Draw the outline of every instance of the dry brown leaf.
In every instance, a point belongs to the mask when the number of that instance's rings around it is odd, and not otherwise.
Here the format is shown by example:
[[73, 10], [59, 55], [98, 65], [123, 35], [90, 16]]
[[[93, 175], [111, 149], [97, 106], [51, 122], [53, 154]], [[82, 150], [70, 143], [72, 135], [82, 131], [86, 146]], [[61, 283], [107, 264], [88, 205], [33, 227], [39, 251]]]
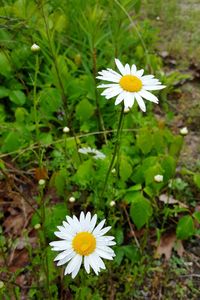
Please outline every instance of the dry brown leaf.
[[22, 214], [20, 214], [13, 216], [14, 215], [10, 215], [9, 217], [7, 217], [3, 224], [4, 229], [5, 227], [4, 233], [8, 233], [12, 234], [17, 235], [21, 234], [21, 232], [24, 227], [24, 218]]
[[187, 205], [183, 203], [178, 200], [175, 199], [171, 196], [169, 196], [165, 194], [161, 194], [159, 197], [159, 199], [160, 201], [165, 203], [166, 204], [179, 204], [179, 207], [185, 208], [189, 208], [188, 207]]
[[182, 241], [178, 240], [177, 240], [175, 232], [168, 232], [161, 237], [159, 245], [157, 247], [155, 254], [155, 258], [158, 258], [164, 255], [167, 261], [168, 260], [171, 258], [172, 252], [173, 247], [177, 252], [179, 256], [182, 256], [184, 252], [184, 247], [183, 249]]
[[25, 267], [29, 262], [29, 257], [28, 250], [26, 249], [22, 249], [24, 250], [16, 250], [12, 259], [9, 264], [9, 271], [14, 272], [15, 272], [19, 269]]

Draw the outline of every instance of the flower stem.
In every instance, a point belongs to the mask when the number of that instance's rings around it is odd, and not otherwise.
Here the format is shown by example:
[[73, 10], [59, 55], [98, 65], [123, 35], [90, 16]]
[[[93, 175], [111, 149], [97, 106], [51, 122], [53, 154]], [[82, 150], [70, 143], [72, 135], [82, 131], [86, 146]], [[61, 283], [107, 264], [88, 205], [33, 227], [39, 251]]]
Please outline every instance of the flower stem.
[[37, 94], [37, 78], [39, 70], [39, 58], [37, 54], [36, 55], [35, 72], [34, 78], [33, 89], [33, 101], [34, 117], [35, 126], [36, 136], [36, 142], [38, 142], [39, 136], [39, 126], [37, 110], [38, 103]]
[[108, 181], [110, 173], [114, 165], [115, 159], [118, 153], [119, 148], [120, 144], [120, 138], [123, 125], [124, 109], [124, 105], [122, 105], [122, 107], [119, 121], [117, 130], [116, 139], [113, 155], [110, 163], [109, 168], [106, 175], [104, 184], [100, 198], [102, 199], [107, 186]]

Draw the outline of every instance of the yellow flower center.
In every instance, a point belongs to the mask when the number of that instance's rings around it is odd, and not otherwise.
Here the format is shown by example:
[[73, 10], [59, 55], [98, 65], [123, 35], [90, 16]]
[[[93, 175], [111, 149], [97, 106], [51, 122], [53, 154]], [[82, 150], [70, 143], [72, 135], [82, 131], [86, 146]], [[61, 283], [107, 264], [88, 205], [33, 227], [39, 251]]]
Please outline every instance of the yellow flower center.
[[123, 89], [123, 90], [131, 92], [137, 92], [141, 90], [142, 86], [142, 82], [138, 77], [131, 75], [124, 75], [120, 80], [119, 85], [120, 83], [120, 85]]
[[96, 240], [94, 236], [91, 233], [87, 232], [79, 232], [74, 238], [72, 242], [72, 245], [76, 253], [80, 254], [81, 255], [85, 255], [85, 256], [89, 255], [95, 250], [96, 246]]

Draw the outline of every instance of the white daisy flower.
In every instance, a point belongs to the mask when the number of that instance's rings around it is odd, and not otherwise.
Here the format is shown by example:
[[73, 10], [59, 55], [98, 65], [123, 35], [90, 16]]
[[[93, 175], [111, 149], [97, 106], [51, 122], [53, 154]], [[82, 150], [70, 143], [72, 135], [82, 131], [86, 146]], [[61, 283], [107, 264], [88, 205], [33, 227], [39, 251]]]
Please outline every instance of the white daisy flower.
[[86, 154], [92, 154], [95, 160], [96, 159], [105, 159], [106, 156], [101, 152], [95, 149], [93, 149], [90, 147], [83, 147], [85, 148], [81, 148], [77, 151], [80, 153], [88, 155]]
[[58, 226], [59, 231], [53, 233], [62, 240], [60, 241], [54, 241], [50, 243], [53, 251], [63, 251], [57, 255], [54, 261], [58, 261], [57, 265], [60, 266], [68, 263], [65, 269], [64, 275], [71, 274], [72, 278], [75, 278], [79, 271], [82, 263], [83, 262], [86, 272], [90, 274], [90, 266], [93, 270], [97, 276], [101, 269], [105, 269], [105, 265], [102, 259], [103, 258], [110, 260], [112, 260], [115, 255], [114, 251], [109, 247], [116, 244], [113, 236], [104, 236], [111, 228], [110, 226], [103, 228], [104, 222], [105, 224], [105, 219], [103, 220], [95, 227], [97, 219], [96, 213], [92, 218], [89, 211], [85, 216], [83, 212], [81, 212], [79, 221], [76, 216], [71, 217], [67, 216], [66, 217], [67, 222], [63, 220], [63, 226]]
[[99, 72], [100, 76], [96, 77], [104, 81], [109, 81], [113, 83], [99, 85], [98, 88], [106, 88], [101, 95], [105, 96], [106, 100], [117, 96], [115, 103], [116, 106], [124, 100], [124, 104], [125, 110], [132, 107], [135, 100], [136, 100], [141, 110], [144, 112], [146, 111], [146, 106], [143, 98], [150, 101], [158, 104], [159, 101], [157, 97], [148, 91], [160, 90], [166, 87], [160, 83], [158, 79], [157, 79], [152, 75], [143, 75], [144, 71], [143, 69], [137, 70], [136, 66], [127, 64], [124, 67], [118, 59], [115, 60], [116, 65], [120, 73], [118, 73], [108, 67], [107, 70], [103, 70]]

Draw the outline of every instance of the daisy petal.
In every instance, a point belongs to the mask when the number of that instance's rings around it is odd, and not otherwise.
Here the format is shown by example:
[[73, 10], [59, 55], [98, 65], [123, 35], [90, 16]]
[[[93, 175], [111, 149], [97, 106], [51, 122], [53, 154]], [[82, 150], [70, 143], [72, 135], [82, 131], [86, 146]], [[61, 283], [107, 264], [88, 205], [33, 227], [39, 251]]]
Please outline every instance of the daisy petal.
[[143, 112], [146, 112], [146, 107], [144, 102], [141, 96], [137, 93], [135, 93], [136, 100], [140, 108]]
[[119, 94], [116, 99], [115, 104], [116, 105], [117, 105], [123, 101], [124, 99], [125, 93], [123, 92]]
[[125, 67], [124, 67], [127, 75], [131, 74], [131, 72], [129, 64], [126, 64]]
[[126, 75], [126, 71], [124, 67], [121, 62], [117, 59], [115, 59], [115, 62], [118, 69], [122, 75]]
[[98, 234], [100, 230], [101, 230], [104, 225], [106, 220], [104, 220], [106, 219], [102, 220], [94, 230], [92, 233], [94, 234], [92, 235]]
[[157, 97], [151, 93], [145, 90], [143, 90], [139, 92], [138, 95], [139, 95], [147, 100], [152, 101], [150, 102], [158, 103], [159, 101]]
[[163, 85], [154, 85], [150, 86], [146, 85], [144, 87], [145, 90], [160, 90], [165, 88], [167, 86]]
[[136, 73], [137, 69], [135, 65], [133, 64], [131, 68], [131, 73], [132, 75], [136, 75]]
[[71, 260], [68, 264], [66, 268], [64, 273], [65, 275], [68, 274], [72, 273], [76, 267], [77, 265], [81, 264], [82, 260], [82, 256], [78, 254], [76, 254]]
[[143, 75], [144, 71], [142, 68], [140, 71], [139, 69], [136, 73], [137, 76], [140, 77]]
[[90, 273], [90, 265], [88, 260], [88, 256], [85, 256], [84, 259], [84, 265], [85, 269], [88, 274]]

